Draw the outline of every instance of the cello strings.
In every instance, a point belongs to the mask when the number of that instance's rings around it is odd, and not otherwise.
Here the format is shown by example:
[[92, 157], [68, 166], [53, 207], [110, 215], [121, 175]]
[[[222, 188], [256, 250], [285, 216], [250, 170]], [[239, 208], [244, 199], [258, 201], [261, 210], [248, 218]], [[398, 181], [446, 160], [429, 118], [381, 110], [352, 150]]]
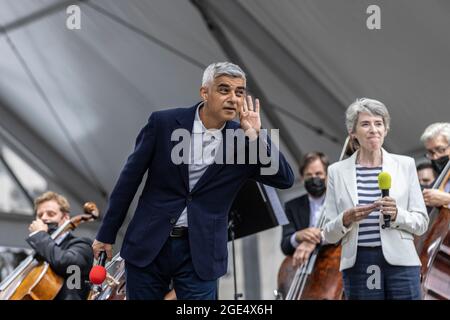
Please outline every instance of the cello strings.
[[[309, 258], [308, 258], [306, 263], [302, 265], [302, 267], [297, 269], [293, 282], [288, 293], [288, 297], [293, 300], [293, 296], [297, 297], [301, 297], [303, 291], [306, 284], [307, 278], [309, 275], [307, 272], [311, 266], [311, 263], [315, 262], [317, 256], [319, 251], [317, 247]], [[324, 210], [322, 210], [317, 226], [320, 228], [322, 228], [325, 222]]]

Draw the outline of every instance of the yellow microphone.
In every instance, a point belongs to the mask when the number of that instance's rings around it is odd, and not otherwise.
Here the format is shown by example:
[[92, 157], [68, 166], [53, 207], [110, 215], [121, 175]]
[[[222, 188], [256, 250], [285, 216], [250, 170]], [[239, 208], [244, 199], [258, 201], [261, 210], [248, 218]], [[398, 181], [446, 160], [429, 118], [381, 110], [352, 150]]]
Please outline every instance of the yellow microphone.
[[[378, 186], [382, 193], [382, 197], [389, 196], [389, 190], [391, 187], [391, 177], [389, 173], [385, 172], [381, 172], [378, 176]], [[390, 218], [392, 218], [388, 215], [383, 215], [384, 225], [382, 225], [382, 229], [391, 227], [390, 226]]]

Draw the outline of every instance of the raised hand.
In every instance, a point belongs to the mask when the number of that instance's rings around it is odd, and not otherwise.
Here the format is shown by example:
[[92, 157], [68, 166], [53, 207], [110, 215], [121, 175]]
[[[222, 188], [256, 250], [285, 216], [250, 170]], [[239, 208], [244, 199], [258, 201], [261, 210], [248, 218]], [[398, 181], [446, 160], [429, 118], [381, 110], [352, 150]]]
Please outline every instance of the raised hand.
[[256, 138], [260, 131], [261, 126], [260, 111], [260, 103], [259, 99], [255, 99], [255, 103], [254, 104], [251, 96], [247, 96], [244, 100], [244, 102], [241, 106], [239, 112], [240, 124], [242, 129], [244, 130], [245, 134], [251, 138]]

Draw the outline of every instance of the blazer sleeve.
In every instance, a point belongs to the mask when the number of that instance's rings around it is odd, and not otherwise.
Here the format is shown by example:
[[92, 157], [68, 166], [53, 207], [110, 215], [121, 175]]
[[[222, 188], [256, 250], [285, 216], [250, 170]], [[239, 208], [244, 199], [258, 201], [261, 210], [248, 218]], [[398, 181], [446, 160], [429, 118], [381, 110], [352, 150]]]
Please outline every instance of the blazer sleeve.
[[49, 234], [41, 231], [27, 238], [27, 241], [40, 257], [47, 261], [54, 271], [59, 275], [64, 277], [67, 276], [67, 268], [72, 265], [77, 265], [84, 274], [88, 273], [93, 263], [93, 252], [91, 246], [91, 242], [81, 238], [74, 238], [70, 241], [70, 245], [68, 248], [64, 249], [57, 245], [55, 241], [51, 238]]
[[125, 165], [121, 172], [117, 182], [111, 194], [106, 212], [100, 228], [97, 234], [96, 239], [102, 242], [112, 244], [115, 242], [117, 233], [123, 223], [131, 203], [146, 171], [149, 167], [155, 150], [156, 132], [156, 113], [152, 113], [147, 123], [137, 137], [133, 153], [129, 156]]
[[[258, 165], [253, 166], [253, 171], [251, 178], [257, 181], [270, 186], [281, 189], [286, 189], [292, 187], [294, 180], [294, 175], [291, 167], [283, 155], [268, 136], [265, 129], [261, 129], [259, 137], [254, 141], [249, 142], [249, 150], [257, 150], [258, 158]], [[267, 157], [267, 161], [270, 157], [270, 162], [264, 161], [261, 156], [261, 148], [266, 149], [263, 151]]]
[[426, 232], [428, 227], [429, 219], [420, 186], [416, 169], [415, 164], [413, 159], [409, 159], [407, 172], [409, 173], [409, 181], [405, 185], [408, 189], [408, 203], [406, 208], [397, 205], [398, 210], [396, 220], [391, 223], [391, 228], [401, 229], [420, 236]]
[[282, 230], [282, 234], [281, 249], [284, 255], [291, 255], [294, 253], [295, 249], [292, 245], [290, 239], [292, 235], [293, 234], [297, 231], [294, 224], [292, 207], [288, 204], [286, 204], [285, 212], [288, 219], [289, 220], [289, 224], [283, 225]]
[[336, 194], [338, 190], [336, 190], [335, 182], [335, 171], [333, 166], [330, 166], [328, 170], [327, 189], [325, 201], [324, 211], [325, 219], [325, 224], [323, 228], [323, 234], [325, 243], [336, 243], [340, 241], [352, 228], [353, 224], [346, 228], [343, 224], [343, 216], [344, 212], [339, 212], [337, 205], [337, 199]]

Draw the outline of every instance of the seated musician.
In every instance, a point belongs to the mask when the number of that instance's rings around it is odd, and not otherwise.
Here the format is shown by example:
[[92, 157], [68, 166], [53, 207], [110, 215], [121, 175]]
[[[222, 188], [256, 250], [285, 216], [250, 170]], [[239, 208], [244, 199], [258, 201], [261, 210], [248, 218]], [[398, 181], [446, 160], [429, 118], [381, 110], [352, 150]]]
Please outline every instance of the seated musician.
[[285, 209], [289, 224], [283, 226], [281, 249], [285, 255], [292, 255], [301, 242], [305, 241], [309, 241], [313, 243], [320, 243], [320, 230], [317, 226], [318, 221], [325, 196], [326, 186], [326, 173], [329, 162], [326, 156], [320, 152], [310, 152], [305, 155], [302, 160], [299, 167], [299, 172], [307, 193], [286, 203]]
[[[67, 273], [67, 268], [72, 265], [79, 266], [81, 273], [81, 277], [79, 289], [75, 288], [71, 289], [65, 281], [55, 300], [84, 300], [87, 298], [90, 288], [89, 284], [87, 283], [90, 270], [93, 263], [93, 251], [91, 247], [92, 241], [86, 238], [82, 238], [76, 237], [69, 232], [63, 234], [53, 241], [51, 234], [60, 226], [69, 220], [70, 205], [66, 198], [54, 192], [49, 191], [36, 198], [34, 202], [35, 206], [36, 218], [29, 226], [30, 235], [26, 240], [38, 255], [38, 258], [48, 262], [54, 272], [65, 279], [76, 273], [72, 272]], [[76, 280], [75, 282], [70, 284], [76, 284]]]
[[[421, 141], [423, 142], [426, 149], [426, 157], [431, 160], [432, 165], [438, 175], [441, 174], [449, 159], [450, 153], [450, 123], [434, 123], [427, 127], [421, 137]], [[445, 186], [444, 191], [427, 188], [423, 190], [423, 194], [426, 205], [432, 207], [448, 206], [450, 203], [450, 181]]]

